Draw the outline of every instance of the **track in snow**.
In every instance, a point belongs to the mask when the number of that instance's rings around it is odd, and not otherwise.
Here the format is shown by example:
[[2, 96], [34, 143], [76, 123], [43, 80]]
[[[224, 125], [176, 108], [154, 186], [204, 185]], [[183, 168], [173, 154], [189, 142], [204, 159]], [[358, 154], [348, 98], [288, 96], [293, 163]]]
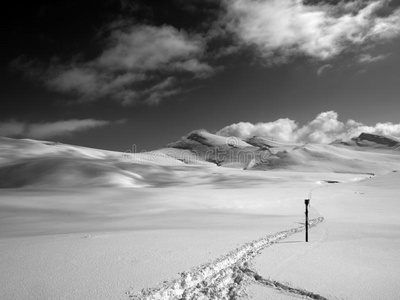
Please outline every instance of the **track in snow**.
[[[182, 273], [180, 279], [175, 279], [165, 283], [161, 287], [145, 289], [138, 293], [128, 292], [130, 300], [189, 300], [204, 300], [208, 299], [215, 300], [234, 300], [244, 295], [244, 284], [251, 278], [256, 280], [265, 285], [269, 286], [276, 285], [280, 290], [302, 296], [312, 295], [316, 294], [302, 290], [292, 288], [274, 281], [264, 279], [253, 271], [248, 268], [248, 262], [261, 252], [265, 248], [275, 243], [285, 239], [294, 234], [305, 230], [304, 226], [276, 233], [245, 244], [239, 247], [225, 255], [211, 262], [204, 264]], [[309, 227], [314, 227], [325, 219], [321, 217], [309, 221]], [[315, 298], [309, 297], [309, 299], [326, 299], [320, 296], [322, 298]]]
[[284, 284], [274, 280], [266, 279], [259, 275], [258, 273], [251, 269], [247, 267], [248, 268], [240, 268], [242, 272], [258, 283], [264, 286], [266, 286], [274, 289], [288, 294], [292, 294], [298, 296], [306, 297], [307, 299], [324, 300], [328, 300], [328, 299], [322, 296], [306, 290], [292, 287], [286, 284]]

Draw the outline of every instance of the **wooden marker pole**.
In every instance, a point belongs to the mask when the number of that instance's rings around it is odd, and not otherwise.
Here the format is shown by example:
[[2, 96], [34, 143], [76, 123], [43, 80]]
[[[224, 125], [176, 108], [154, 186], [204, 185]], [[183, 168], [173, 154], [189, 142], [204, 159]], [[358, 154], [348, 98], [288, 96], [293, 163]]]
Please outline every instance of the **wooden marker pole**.
[[311, 199], [305, 199], [305, 228], [305, 241], [308, 242], [308, 207], [310, 200]]

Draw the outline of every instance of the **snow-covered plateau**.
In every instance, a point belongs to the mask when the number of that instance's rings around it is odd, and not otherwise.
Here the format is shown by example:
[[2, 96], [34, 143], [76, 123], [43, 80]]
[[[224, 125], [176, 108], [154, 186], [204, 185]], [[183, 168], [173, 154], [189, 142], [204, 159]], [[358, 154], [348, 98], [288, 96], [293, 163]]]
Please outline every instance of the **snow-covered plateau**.
[[[297, 299], [400, 299], [400, 142], [396, 138], [365, 134], [348, 141], [336, 141], [330, 144], [292, 144], [261, 137], [254, 137], [246, 140], [219, 136], [201, 130], [193, 132], [161, 149], [143, 153], [120, 153], [44, 141], [0, 138], [0, 299], [105, 299]], [[309, 243], [304, 242], [304, 199], [310, 199], [309, 216], [310, 220]]]

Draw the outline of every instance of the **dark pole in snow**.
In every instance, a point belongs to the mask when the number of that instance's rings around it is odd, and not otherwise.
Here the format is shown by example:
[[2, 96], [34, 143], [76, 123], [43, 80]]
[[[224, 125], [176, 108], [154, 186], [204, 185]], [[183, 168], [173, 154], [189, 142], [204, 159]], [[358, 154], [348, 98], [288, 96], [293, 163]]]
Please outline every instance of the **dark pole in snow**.
[[308, 207], [310, 200], [311, 199], [305, 199], [305, 210], [306, 208], [305, 213], [305, 241], [308, 242]]

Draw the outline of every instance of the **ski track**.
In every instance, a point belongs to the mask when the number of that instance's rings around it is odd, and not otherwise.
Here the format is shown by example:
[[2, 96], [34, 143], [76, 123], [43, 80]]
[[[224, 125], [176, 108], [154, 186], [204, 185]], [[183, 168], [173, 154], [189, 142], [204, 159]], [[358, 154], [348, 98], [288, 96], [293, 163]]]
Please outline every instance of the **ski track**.
[[248, 268], [240, 268], [244, 274], [245, 274], [258, 283], [264, 286], [266, 286], [285, 293], [294, 295], [298, 296], [302, 296], [302, 298], [310, 299], [323, 300], [328, 300], [328, 299], [322, 296], [306, 290], [297, 288], [294, 288], [286, 284], [284, 284], [274, 280], [266, 279], [259, 275], [258, 273], [251, 269], [247, 267]]
[[[313, 293], [298, 289], [295, 289], [271, 280], [264, 279], [252, 270], [248, 268], [248, 263], [265, 248], [279, 241], [283, 240], [296, 233], [304, 231], [306, 227], [303, 226], [280, 232], [246, 243], [225, 255], [211, 262], [204, 264], [182, 273], [180, 273], [181, 277], [164, 283], [160, 287], [143, 289], [140, 293], [136, 293], [133, 291], [127, 292], [131, 300], [193, 300], [219, 299], [224, 300], [235, 300], [245, 295], [243, 287], [248, 280], [254, 279], [260, 283], [289, 293], [293, 293], [299, 296], [306, 296], [311, 299], [326, 299], [322, 297], [318, 298], [310, 297]], [[310, 228], [315, 226], [324, 220], [323, 216], [309, 221]]]

